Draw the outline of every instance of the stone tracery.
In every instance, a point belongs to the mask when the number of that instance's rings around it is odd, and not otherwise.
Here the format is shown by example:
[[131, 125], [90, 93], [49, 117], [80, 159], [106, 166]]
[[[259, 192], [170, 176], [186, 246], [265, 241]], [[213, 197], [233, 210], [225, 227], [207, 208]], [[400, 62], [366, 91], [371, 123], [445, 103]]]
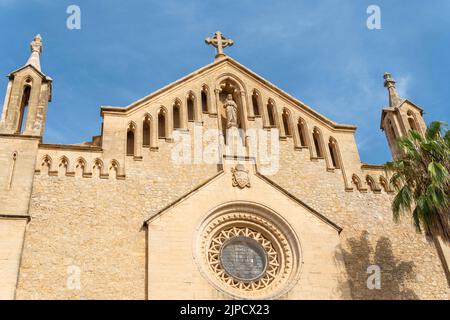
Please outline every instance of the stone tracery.
[[[277, 219], [270, 219], [265, 217], [264, 209], [256, 207], [251, 208], [250, 203], [240, 207], [240, 212], [227, 209], [222, 214], [218, 213], [214, 218], [206, 220], [200, 236], [200, 255], [201, 265], [205, 270], [210, 281], [224, 291], [236, 297], [258, 299], [276, 297], [289, 289], [289, 285], [293, 283], [293, 279], [298, 275], [299, 269], [298, 263], [300, 255], [298, 244], [298, 240], [287, 225], [283, 226], [278, 224]], [[221, 260], [221, 254], [225, 244], [232, 240], [242, 237], [254, 241], [264, 250], [267, 260], [264, 271], [257, 277], [253, 279], [241, 279], [225, 269]], [[261, 215], [255, 212], [261, 210]]]

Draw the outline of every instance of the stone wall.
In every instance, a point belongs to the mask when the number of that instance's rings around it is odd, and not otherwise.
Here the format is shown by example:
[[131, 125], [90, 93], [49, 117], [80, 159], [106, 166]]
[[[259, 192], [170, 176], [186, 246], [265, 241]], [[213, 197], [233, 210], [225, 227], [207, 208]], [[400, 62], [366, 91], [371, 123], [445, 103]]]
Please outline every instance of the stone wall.
[[[65, 299], [69, 298], [106, 299], [146, 299], [146, 289], [145, 232], [142, 228], [144, 220], [154, 212], [159, 210], [217, 173], [217, 165], [175, 166], [169, 161], [171, 143], [160, 143], [159, 152], [144, 150], [142, 161], [135, 161], [132, 156], [125, 159], [126, 179], [122, 180], [109, 179], [40, 175], [35, 176], [30, 208], [31, 222], [27, 231], [17, 293], [18, 299]], [[81, 273], [81, 290], [69, 290], [67, 284], [68, 275], [71, 266], [79, 266]]]
[[[281, 142], [280, 172], [269, 178], [342, 227], [341, 239], [352, 295], [355, 299], [449, 299], [450, 293], [444, 271], [433, 243], [428, 243], [424, 236], [416, 233], [409, 216], [405, 216], [398, 224], [394, 223], [390, 206], [392, 195], [385, 193], [376, 194], [372, 192], [363, 193], [356, 191], [346, 192], [343, 187], [342, 177], [337, 170], [328, 173], [323, 162], [310, 162], [303, 151], [289, 152], [292, 148], [290, 141]], [[369, 265], [378, 265], [381, 269], [381, 290], [367, 290], [366, 280], [368, 276], [366, 272]]]
[[14, 299], [17, 282], [19, 266], [20, 265], [24, 234], [27, 222], [27, 218], [1, 217], [0, 215], [0, 300], [9, 299]]

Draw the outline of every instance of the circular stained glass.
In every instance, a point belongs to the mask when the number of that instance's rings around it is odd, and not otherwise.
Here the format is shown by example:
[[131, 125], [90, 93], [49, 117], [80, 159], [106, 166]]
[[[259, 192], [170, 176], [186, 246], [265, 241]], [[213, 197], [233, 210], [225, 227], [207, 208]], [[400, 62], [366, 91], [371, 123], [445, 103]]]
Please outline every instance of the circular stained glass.
[[247, 237], [240, 236], [234, 237], [226, 241], [221, 248], [220, 257], [220, 262], [224, 270], [231, 276], [239, 280], [246, 281], [250, 281], [255, 280], [263, 276], [266, 270], [267, 262], [267, 257], [266, 252], [262, 245], [255, 240]]

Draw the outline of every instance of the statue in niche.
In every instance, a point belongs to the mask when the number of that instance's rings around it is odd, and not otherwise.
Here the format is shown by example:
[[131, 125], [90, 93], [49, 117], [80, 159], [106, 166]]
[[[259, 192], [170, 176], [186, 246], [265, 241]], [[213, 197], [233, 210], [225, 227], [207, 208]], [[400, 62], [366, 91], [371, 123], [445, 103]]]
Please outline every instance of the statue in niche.
[[233, 99], [232, 94], [228, 94], [225, 102], [224, 107], [226, 109], [227, 119], [227, 128], [236, 127], [238, 126], [237, 117], [238, 108], [237, 105]]

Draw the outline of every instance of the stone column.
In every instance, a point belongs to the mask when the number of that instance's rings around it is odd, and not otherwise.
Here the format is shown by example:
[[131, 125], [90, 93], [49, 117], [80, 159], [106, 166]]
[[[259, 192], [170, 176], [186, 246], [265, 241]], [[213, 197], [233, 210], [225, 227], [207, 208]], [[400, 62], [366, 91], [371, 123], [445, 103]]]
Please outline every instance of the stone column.
[[188, 122], [187, 105], [187, 101], [183, 104], [182, 102], [180, 108], [181, 121], [180, 125], [181, 129], [186, 130], [188, 130]]
[[250, 119], [254, 119], [255, 117], [254, 111], [253, 108], [253, 103], [252, 94], [248, 93], [250, 94], [246, 95], [246, 98], [248, 102], [247, 104], [248, 110], [248, 116]]
[[173, 108], [168, 108], [167, 111], [165, 119], [166, 127], [166, 134], [165, 132], [166, 141], [170, 142], [174, 141], [173, 140], [172, 136], [174, 128], [173, 127]]
[[200, 96], [192, 95], [193, 100], [194, 114], [194, 123], [200, 123], [202, 120], [201, 100], [201, 93], [200, 91]]
[[152, 151], [156, 151], [158, 148], [158, 115], [156, 112], [156, 118], [153, 114], [153, 116], [150, 123], [150, 150]]
[[2, 113], [0, 121], [1, 123], [5, 122], [7, 112], [9, 103], [9, 99], [11, 92], [12, 85], [12, 81], [11, 79], [8, 83], [5, 97], [3, 106]]
[[143, 122], [141, 121], [137, 121], [136, 126], [134, 133], [134, 159], [137, 160], [141, 160], [142, 158], [142, 153], [143, 133]]
[[294, 146], [294, 149], [301, 149], [300, 132], [299, 133], [298, 122], [294, 120], [296, 119], [291, 118], [292, 133]]
[[217, 89], [214, 89], [215, 98], [215, 102], [214, 104], [210, 104], [210, 111], [209, 111], [211, 115], [218, 115], [218, 110], [220, 110], [220, 89], [216, 88]]
[[248, 126], [248, 121], [247, 117], [248, 105], [246, 97], [246, 92], [242, 91], [240, 91], [241, 109], [242, 109], [241, 124], [243, 130], [247, 130]]
[[261, 94], [262, 108], [263, 128], [268, 128], [270, 127], [268, 113], [267, 107], [268, 101], [266, 101], [265, 96]]

